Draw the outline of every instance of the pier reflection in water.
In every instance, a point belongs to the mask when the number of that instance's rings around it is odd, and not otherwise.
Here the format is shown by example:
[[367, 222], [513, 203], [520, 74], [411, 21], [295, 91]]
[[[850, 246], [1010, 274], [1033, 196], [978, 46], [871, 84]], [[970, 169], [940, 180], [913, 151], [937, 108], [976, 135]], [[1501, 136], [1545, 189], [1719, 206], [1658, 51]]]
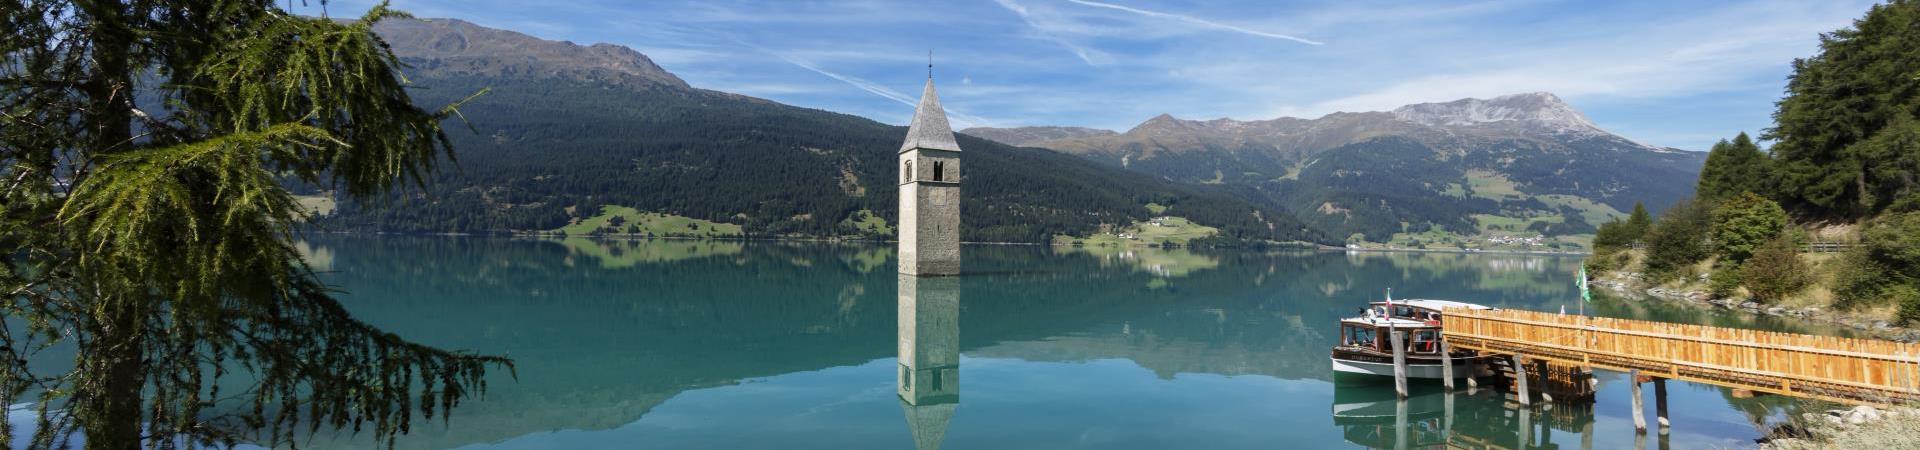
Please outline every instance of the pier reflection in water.
[[910, 433], [918, 450], [938, 450], [959, 403], [959, 373], [960, 355], [959, 334], [960, 288], [956, 277], [919, 277], [903, 274], [898, 277], [898, 364], [897, 391]]
[[[1465, 389], [1448, 392], [1436, 385], [1419, 385], [1411, 388], [1409, 398], [1398, 400], [1393, 391], [1376, 386], [1345, 384], [1335, 387], [1332, 419], [1347, 442], [1370, 448], [1385, 449], [1556, 449], [1563, 448], [1594, 449], [1595, 419], [1592, 404], [1539, 404], [1525, 407], [1507, 399], [1502, 391], [1487, 389]], [[1649, 439], [1660, 450], [1671, 448], [1667, 433], [1650, 433], [1634, 438], [1633, 448], [1648, 448]]]

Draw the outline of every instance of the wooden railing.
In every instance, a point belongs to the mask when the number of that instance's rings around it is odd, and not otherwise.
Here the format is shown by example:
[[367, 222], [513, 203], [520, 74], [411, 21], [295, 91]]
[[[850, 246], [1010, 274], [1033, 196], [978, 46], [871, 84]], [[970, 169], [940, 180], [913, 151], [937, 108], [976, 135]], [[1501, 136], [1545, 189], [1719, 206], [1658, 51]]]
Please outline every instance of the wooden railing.
[[1588, 317], [1518, 310], [1484, 310], [1450, 309], [1445, 312], [1443, 336], [1453, 348], [1548, 359], [1595, 368], [1623, 371], [1639, 370], [1648, 375], [1773, 393], [1852, 403], [1892, 404], [1920, 401], [1920, 345], [1893, 342], [1621, 319]]

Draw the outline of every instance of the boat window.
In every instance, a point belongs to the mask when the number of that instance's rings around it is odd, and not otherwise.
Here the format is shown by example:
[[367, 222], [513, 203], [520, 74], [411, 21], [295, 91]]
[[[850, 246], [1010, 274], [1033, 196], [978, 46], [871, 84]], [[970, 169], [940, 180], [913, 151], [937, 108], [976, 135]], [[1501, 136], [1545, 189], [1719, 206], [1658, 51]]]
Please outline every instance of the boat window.
[[1345, 342], [1349, 345], [1367, 347], [1371, 348], [1376, 347], [1375, 343], [1376, 335], [1373, 329], [1358, 327], [1348, 326], [1344, 328], [1346, 332]]
[[1439, 334], [1437, 330], [1421, 330], [1415, 332], [1411, 338], [1412, 351], [1423, 353], [1433, 353], [1438, 351]]

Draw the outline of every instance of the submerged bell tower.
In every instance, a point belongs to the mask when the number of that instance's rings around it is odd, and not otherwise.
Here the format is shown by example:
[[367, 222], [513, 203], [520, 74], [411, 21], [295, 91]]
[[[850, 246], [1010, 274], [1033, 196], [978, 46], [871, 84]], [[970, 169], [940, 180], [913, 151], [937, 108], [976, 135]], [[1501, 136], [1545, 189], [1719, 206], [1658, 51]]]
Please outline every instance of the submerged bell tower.
[[928, 78], [905, 140], [899, 150], [897, 165], [900, 169], [899, 188], [899, 271], [903, 274], [919, 276], [950, 276], [960, 274], [959, 232], [961, 193], [960, 150], [936, 93], [930, 66]]

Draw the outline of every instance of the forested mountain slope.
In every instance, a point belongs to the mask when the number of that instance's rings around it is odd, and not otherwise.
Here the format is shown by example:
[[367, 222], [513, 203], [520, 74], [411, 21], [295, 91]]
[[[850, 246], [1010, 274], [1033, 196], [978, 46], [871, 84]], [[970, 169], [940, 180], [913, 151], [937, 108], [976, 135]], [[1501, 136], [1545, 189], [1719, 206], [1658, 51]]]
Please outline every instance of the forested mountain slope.
[[[379, 29], [411, 69], [415, 102], [432, 107], [456, 102], [480, 90], [489, 91], [460, 108], [472, 131], [455, 122], [448, 127], [458, 160], [419, 188], [367, 203], [345, 202], [318, 223], [327, 229], [424, 233], [455, 232], [472, 233], [552, 230], [609, 204], [741, 225], [755, 235], [848, 235], [860, 232], [842, 222], [868, 211], [891, 222], [896, 214], [894, 157], [906, 130], [859, 117], [786, 105], [750, 97], [689, 87], [633, 50], [610, 45], [576, 46], [451, 20], [383, 22]], [[1055, 233], [1088, 234], [1105, 224], [1127, 224], [1153, 216], [1146, 204], [1171, 205], [1168, 213], [1220, 228], [1229, 237], [1258, 240], [1326, 240], [1273, 207], [1251, 203], [1227, 188], [1185, 185], [1045, 150], [1020, 148], [960, 135], [966, 161], [963, 240], [1043, 242]]]
[[1533, 232], [1551, 235], [1590, 234], [1598, 221], [1630, 209], [1638, 201], [1658, 209], [1690, 195], [1705, 154], [1647, 146], [1604, 130], [1553, 94], [1537, 92], [1482, 99], [1409, 105], [1391, 111], [1330, 114], [1316, 119], [1284, 118], [1250, 121], [1228, 119], [1188, 120], [1161, 115], [1117, 135], [1084, 130], [1069, 136], [1045, 140], [1056, 127], [969, 129], [965, 133], [1040, 147], [1186, 183], [1237, 185], [1259, 190], [1265, 200], [1288, 211], [1311, 226], [1337, 236], [1359, 234], [1376, 243], [1401, 233], [1417, 233], [1436, 228], [1465, 236], [1493, 232]]

